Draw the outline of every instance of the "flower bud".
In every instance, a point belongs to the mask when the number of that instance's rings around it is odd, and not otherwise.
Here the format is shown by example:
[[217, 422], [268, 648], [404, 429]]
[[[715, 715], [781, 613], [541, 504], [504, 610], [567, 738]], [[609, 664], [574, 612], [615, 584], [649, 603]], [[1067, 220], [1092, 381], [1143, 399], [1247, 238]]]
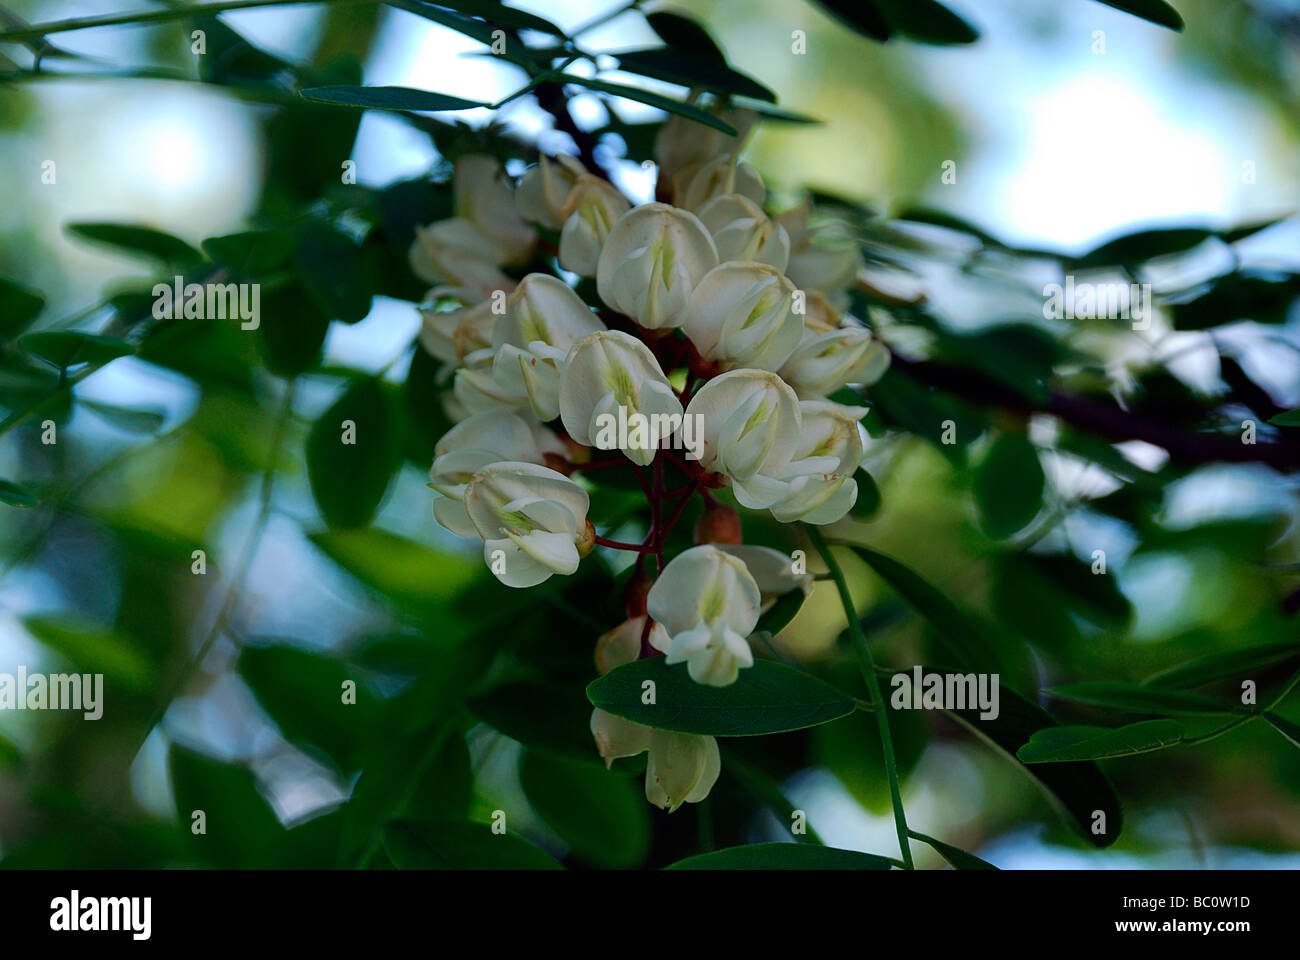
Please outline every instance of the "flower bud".
[[661, 203], [648, 203], [630, 210], [616, 222], [606, 238], [597, 264], [597, 287], [602, 300], [612, 308], [623, 312], [648, 330], [675, 327], [692, 290], [702, 277], [718, 263], [717, 252], [707, 230], [693, 214]]
[[[863, 407], [849, 407], [826, 401], [804, 401], [800, 404], [803, 429], [795, 456], [795, 469], [802, 464], [819, 464], [814, 469], [792, 482], [789, 494], [770, 509], [779, 522], [801, 521], [814, 524], [828, 524], [840, 519], [855, 505], [857, 494], [855, 475], [863, 455], [865, 432], [858, 422], [868, 411]], [[830, 457], [834, 465], [828, 471], [820, 462]]]
[[561, 267], [585, 277], [596, 277], [600, 253], [615, 222], [630, 210], [630, 203], [613, 185], [601, 178], [584, 174], [574, 187], [561, 213], [563, 223], [558, 250], [558, 261]]
[[723, 263], [704, 276], [692, 293], [682, 320], [682, 327], [700, 354], [724, 370], [747, 368], [776, 371], [786, 361], [799, 343], [803, 332], [803, 319], [792, 311], [795, 288], [776, 268], [760, 263]]
[[527, 262], [536, 239], [536, 231], [524, 222], [517, 211], [513, 191], [496, 158], [483, 154], [466, 154], [455, 162], [453, 186], [453, 203], [456, 216], [473, 223], [486, 238], [494, 251], [494, 263], [501, 265], [516, 265]]
[[743, 109], [729, 109], [715, 112], [725, 122], [738, 131], [736, 137], [679, 115], [670, 116], [658, 132], [654, 146], [655, 160], [659, 167], [661, 176], [670, 179], [683, 168], [689, 165], [706, 161], [721, 154], [737, 154], [757, 118], [755, 111]]
[[789, 237], [784, 227], [771, 220], [756, 202], [739, 194], [724, 194], [709, 201], [700, 207], [697, 214], [713, 238], [721, 262], [734, 261], [760, 262], [774, 266], [778, 271], [785, 271], [790, 253]]
[[[419, 342], [428, 353], [448, 364], [459, 364], [464, 357], [470, 353], [490, 346], [497, 318], [493, 311], [490, 299], [474, 302], [475, 298], [464, 291], [457, 291], [453, 288], [439, 287], [430, 291], [418, 308], [422, 319]], [[440, 298], [453, 295], [468, 301], [470, 305], [447, 309], [437, 309]]]
[[498, 372], [494, 351], [489, 347], [469, 354], [463, 359], [463, 365], [454, 372], [453, 393], [457, 405], [468, 415], [498, 411], [519, 411], [530, 408], [528, 393], [524, 384], [513, 368], [503, 364]]
[[579, 485], [549, 468], [525, 462], [507, 461], [486, 466], [472, 477], [465, 491], [466, 510], [472, 524], [484, 541], [484, 556], [490, 570], [506, 586], [525, 587], [537, 585], [556, 573], [571, 574], [577, 570], [580, 558], [578, 545], [587, 535], [588, 494]]
[[682, 406], [651, 351], [640, 340], [620, 331], [601, 331], [587, 335], [570, 349], [562, 374], [559, 397], [560, 416], [566, 430], [575, 441], [604, 450], [619, 449], [635, 463], [644, 466], [652, 462], [661, 440], [681, 426]]
[[695, 803], [707, 798], [720, 773], [720, 755], [715, 737], [705, 736], [655, 729], [651, 732], [646, 777], [646, 796], [649, 801], [662, 809], [673, 812], [684, 802]]
[[496, 352], [493, 362], [493, 377], [503, 394], [513, 396], [522, 390], [537, 417], [544, 422], [555, 419], [559, 413], [559, 395], [561, 371], [568, 351], [583, 336], [604, 329], [604, 325], [570, 287], [556, 277], [536, 272], [525, 277], [507, 301], [507, 312], [495, 326], [493, 341]]
[[592, 713], [590, 726], [599, 754], [609, 768], [615, 758], [634, 756], [650, 748], [652, 733], [651, 728], [596, 708]]
[[694, 543], [699, 544], [711, 543], [719, 545], [740, 544], [742, 539], [741, 522], [737, 512], [725, 504], [714, 502], [707, 507], [694, 527]]
[[539, 158], [538, 164], [530, 168], [520, 181], [515, 197], [518, 213], [526, 220], [538, 223], [550, 230], [559, 230], [566, 216], [562, 212], [570, 193], [578, 179], [585, 174], [584, 168], [575, 158], [561, 154], [552, 159], [543, 154]]
[[803, 398], [824, 398], [848, 383], [872, 384], [880, 378], [889, 366], [890, 356], [888, 349], [865, 328], [852, 325], [821, 333], [806, 331], [802, 340], [780, 369], [781, 376]]
[[[641, 638], [645, 625], [646, 615], [628, 618], [617, 627], [604, 634], [598, 639], [595, 654], [595, 661], [598, 671], [602, 675], [617, 667], [637, 660], [641, 652]], [[657, 650], [659, 644], [667, 644], [667, 635], [661, 624], [653, 623], [651, 627], [651, 643]]]
[[471, 537], [479, 535], [465, 510], [465, 493], [468, 484], [476, 472], [491, 464], [504, 461], [520, 461], [541, 464], [545, 456], [539, 432], [549, 433], [553, 444], [555, 436], [543, 428], [536, 429], [512, 412], [498, 411], [474, 415], [451, 428], [436, 444], [428, 485], [443, 496], [434, 501], [435, 517], [443, 527], [461, 536]]
[[800, 289], [819, 289], [834, 303], [842, 304], [844, 291], [864, 266], [859, 244], [842, 221], [824, 219], [810, 221], [811, 205], [807, 201], [802, 205], [775, 218], [788, 231], [790, 242], [790, 258], [785, 272]]
[[703, 440], [703, 453], [699, 461], [707, 470], [729, 477], [737, 500], [750, 509], [765, 509], [788, 494], [790, 461], [796, 446], [800, 429], [798, 399], [793, 390], [775, 373], [753, 370], [734, 370], [708, 381], [695, 395], [686, 409], [686, 418], [698, 417]]
[[662, 625], [671, 639], [666, 651], [668, 664], [686, 661], [689, 675], [698, 683], [724, 687], [735, 681], [740, 668], [753, 665], [753, 657], [747, 639], [757, 623], [761, 599], [758, 587], [742, 561], [711, 545], [689, 548], [669, 562], [649, 593], [647, 608], [651, 617]]
[[753, 167], [740, 161], [733, 155], [724, 154], [703, 162], [690, 165], [680, 170], [673, 178], [673, 205], [687, 210], [696, 211], [715, 198], [730, 194], [739, 194], [760, 205], [765, 197], [765, 189], [760, 176]]
[[427, 283], [449, 283], [466, 291], [476, 300], [488, 299], [495, 290], [512, 291], [515, 283], [498, 268], [495, 247], [476, 225], [466, 219], [452, 218], [415, 228], [415, 237], [408, 255], [412, 272]]

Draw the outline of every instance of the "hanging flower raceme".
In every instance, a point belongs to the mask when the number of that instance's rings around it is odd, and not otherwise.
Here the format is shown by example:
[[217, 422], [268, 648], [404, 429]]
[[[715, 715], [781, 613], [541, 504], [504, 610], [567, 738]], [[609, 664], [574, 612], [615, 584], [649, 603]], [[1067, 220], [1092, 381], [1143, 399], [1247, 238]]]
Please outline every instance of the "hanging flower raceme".
[[573, 574], [577, 569], [580, 558], [590, 551], [595, 535], [587, 519], [589, 496], [583, 488], [557, 471], [528, 462], [506, 461], [490, 465], [475, 473], [467, 483], [464, 496], [467, 515], [484, 544], [484, 555], [490, 569], [501, 582], [512, 587], [530, 587], [545, 581], [554, 574]]
[[759, 588], [743, 561], [712, 545], [701, 545], [682, 552], [668, 564], [649, 592], [646, 605], [650, 616], [664, 627], [669, 639], [667, 647], [660, 647], [667, 655], [667, 664], [686, 662], [689, 675], [697, 682], [714, 686], [726, 686], [736, 681], [740, 668], [752, 666], [753, 656], [747, 639], [757, 623], [761, 601]]
[[597, 290], [607, 305], [628, 315], [645, 329], [660, 329], [676, 326], [694, 287], [718, 262], [717, 252], [708, 231], [693, 214], [661, 203], [649, 203], [632, 209], [616, 222], [606, 238], [597, 265]]
[[620, 331], [602, 331], [588, 335], [574, 345], [567, 357], [560, 388], [559, 403], [561, 420], [567, 432], [577, 443], [603, 450], [620, 449], [633, 463], [644, 466], [652, 462], [662, 440], [677, 430], [682, 421], [682, 405], [651, 351], [638, 339]]
[[[835, 523], [853, 507], [866, 434], [858, 422], [867, 411], [828, 400], [845, 386], [869, 385], [885, 373], [890, 351], [847, 311], [862, 257], [844, 225], [816, 218], [807, 204], [778, 218], [767, 214], [762, 180], [737, 154], [752, 114], [726, 113], [742, 135], [735, 139], [674, 117], [656, 143], [659, 201], [632, 206], [617, 188], [568, 157], [542, 157], [513, 192], [495, 159], [463, 156], [456, 164], [455, 217], [418, 230], [411, 265], [435, 286], [421, 305], [420, 344], [445, 367], [433, 380], [453, 427], [436, 444], [430, 475], [437, 523], [459, 535], [480, 537], [488, 569], [508, 587], [529, 587], [575, 571], [591, 549], [631, 551], [637, 558], [624, 594], [627, 618], [598, 638], [595, 665], [601, 674], [658, 654], [698, 684], [727, 687], [754, 663], [758, 617], [785, 595], [810, 592], [813, 578], [789, 554], [744, 542], [746, 509], [769, 511], [778, 522]], [[657, 729], [596, 708], [589, 727], [604, 761], [647, 753], [645, 789], [648, 801], [670, 811], [705, 798], [718, 778], [721, 758], [714, 738]], [[623, 498], [643, 490], [645, 510], [588, 518], [596, 488]], [[569, 279], [535, 271], [516, 281], [523, 263], [534, 264], [535, 224], [559, 241], [544, 251]], [[698, 495], [705, 501], [690, 530], [696, 545], [673, 554], [689, 505]]]

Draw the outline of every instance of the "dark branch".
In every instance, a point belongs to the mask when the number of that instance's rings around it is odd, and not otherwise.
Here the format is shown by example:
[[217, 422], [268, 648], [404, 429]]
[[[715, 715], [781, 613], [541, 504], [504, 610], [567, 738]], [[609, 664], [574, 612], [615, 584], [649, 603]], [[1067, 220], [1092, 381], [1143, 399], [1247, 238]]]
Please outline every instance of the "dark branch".
[[1165, 449], [1173, 461], [1186, 465], [1220, 462], [1260, 462], [1284, 471], [1300, 468], [1300, 443], [1261, 441], [1247, 445], [1235, 436], [1186, 432], [1155, 419], [1126, 411], [1113, 403], [1053, 391], [1044, 403], [1036, 404], [1016, 391], [984, 374], [966, 368], [929, 362], [908, 361], [894, 354], [893, 367], [920, 383], [944, 390], [978, 405], [999, 407], [1026, 413], [1040, 412], [1055, 416], [1075, 427], [1114, 442], [1138, 439]]

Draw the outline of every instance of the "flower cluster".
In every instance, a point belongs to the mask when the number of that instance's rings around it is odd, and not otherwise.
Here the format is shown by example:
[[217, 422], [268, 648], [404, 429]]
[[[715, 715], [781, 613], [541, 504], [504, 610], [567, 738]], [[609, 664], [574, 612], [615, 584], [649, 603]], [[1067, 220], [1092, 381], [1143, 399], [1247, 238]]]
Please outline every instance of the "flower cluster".
[[[615, 186], [568, 157], [544, 157], [514, 185], [493, 157], [464, 155], [455, 164], [454, 217], [419, 228], [409, 256], [415, 274], [434, 285], [423, 305], [420, 343], [450, 370], [444, 406], [457, 424], [438, 441], [430, 474], [438, 523], [457, 534], [481, 539], [487, 567], [509, 587], [528, 587], [574, 571], [596, 544], [638, 554], [626, 621], [599, 639], [596, 656], [600, 672], [660, 652], [701, 684], [728, 685], [754, 660], [748, 640], [763, 609], [779, 592], [810, 587], [779, 551], [740, 545], [739, 522], [723, 497], [786, 522], [833, 523], [852, 509], [867, 435], [859, 423], [867, 410], [830, 399], [845, 386], [872, 384], [888, 367], [889, 350], [845, 309], [863, 262], [857, 244], [841, 224], [820, 219], [809, 204], [772, 217], [760, 175], [737, 156], [741, 141], [675, 117], [659, 133], [657, 200], [633, 205]], [[713, 739], [649, 729], [597, 710], [591, 722], [597, 745], [606, 761], [648, 750], [647, 797], [668, 809], [704, 798], [719, 772], [718, 749]], [[584, 472], [620, 466], [636, 473], [651, 504], [652, 527], [644, 543], [618, 543], [597, 534]], [[693, 547], [664, 562], [664, 536], [696, 494], [707, 504]], [[683, 489], [666, 492], [660, 482], [665, 462], [689, 480]], [[752, 115], [732, 112], [727, 120], [744, 132]], [[542, 263], [550, 272], [523, 272]]]

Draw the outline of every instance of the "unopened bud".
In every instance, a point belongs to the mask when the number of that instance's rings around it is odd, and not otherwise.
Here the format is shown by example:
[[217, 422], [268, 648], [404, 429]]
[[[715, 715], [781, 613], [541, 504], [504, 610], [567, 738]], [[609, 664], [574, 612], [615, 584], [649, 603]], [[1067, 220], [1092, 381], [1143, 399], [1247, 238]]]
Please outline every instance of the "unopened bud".
[[726, 504], [715, 503], [706, 508], [694, 527], [694, 543], [699, 544], [740, 544], [742, 540], [741, 521], [737, 512]]

